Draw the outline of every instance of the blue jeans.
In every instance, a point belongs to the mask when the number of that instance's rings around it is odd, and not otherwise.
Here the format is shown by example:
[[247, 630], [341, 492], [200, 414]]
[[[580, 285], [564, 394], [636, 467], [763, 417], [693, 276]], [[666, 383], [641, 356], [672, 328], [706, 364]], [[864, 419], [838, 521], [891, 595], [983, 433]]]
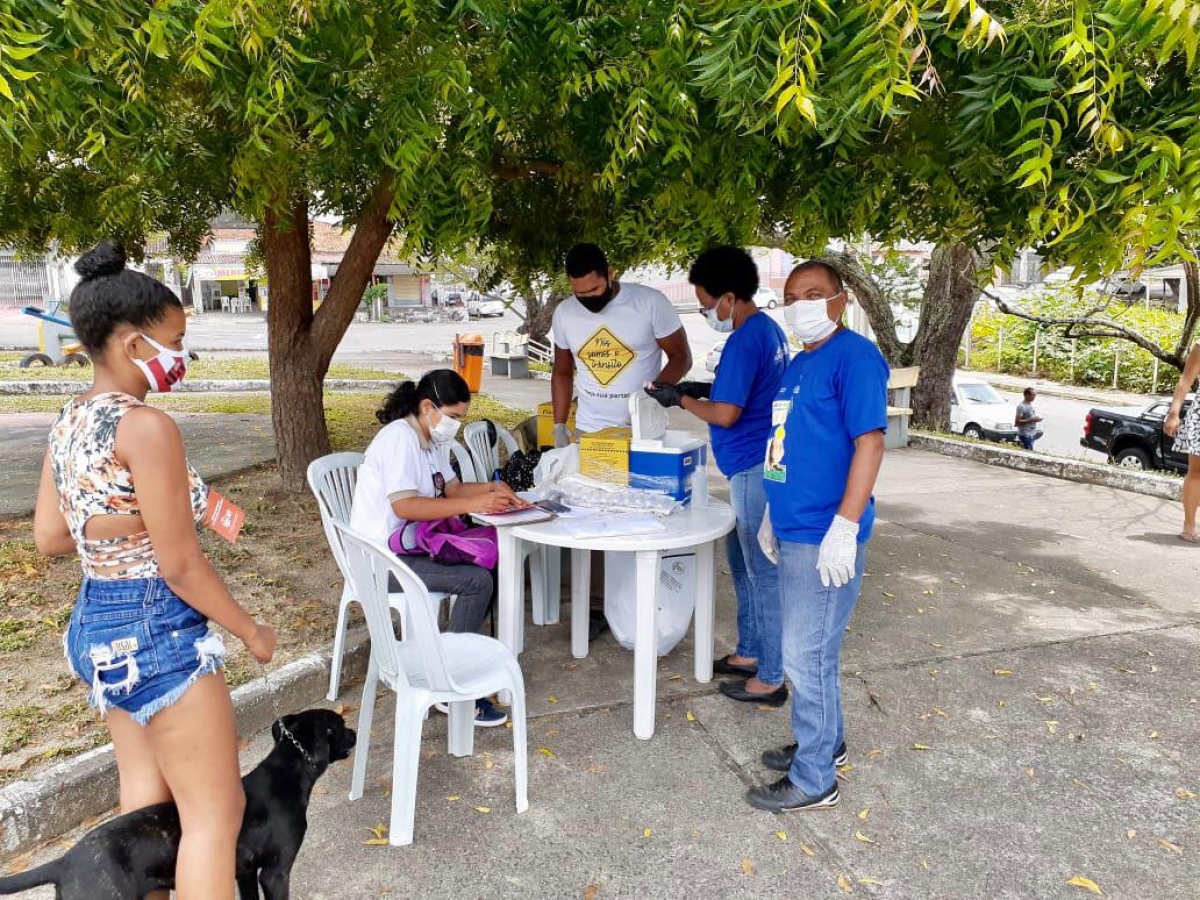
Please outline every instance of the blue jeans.
[[763, 482], [763, 466], [759, 465], [735, 474], [729, 479], [732, 504], [737, 528], [726, 537], [727, 557], [737, 598], [738, 656], [758, 659], [758, 679], [769, 685], [781, 685], [784, 678], [782, 655], [782, 619], [778, 568], [765, 557], [758, 543], [757, 534], [763, 519], [767, 502]]
[[790, 780], [811, 798], [826, 794], [836, 781], [833, 753], [844, 739], [840, 680], [840, 651], [845, 630], [859, 596], [866, 560], [866, 545], [859, 544], [854, 579], [841, 588], [825, 587], [816, 568], [819, 546], [793, 543], [780, 540], [780, 583], [787, 586], [783, 593], [783, 665], [791, 685], [792, 729], [798, 745], [789, 774]]
[[1036, 438], [1034, 434], [1022, 434], [1018, 433], [1018, 442], [1023, 448], [1029, 451], [1033, 451]]

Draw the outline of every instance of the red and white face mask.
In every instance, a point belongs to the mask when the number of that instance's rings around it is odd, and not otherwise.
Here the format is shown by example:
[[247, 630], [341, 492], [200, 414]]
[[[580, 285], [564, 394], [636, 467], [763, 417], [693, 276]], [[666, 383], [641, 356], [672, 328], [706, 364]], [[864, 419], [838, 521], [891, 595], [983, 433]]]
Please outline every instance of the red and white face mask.
[[141, 337], [160, 353], [148, 361], [135, 358], [132, 360], [144, 374], [152, 391], [168, 393], [185, 377], [189, 356], [189, 352], [185, 342], [182, 350], [175, 350], [164, 346], [143, 333], [139, 333]]

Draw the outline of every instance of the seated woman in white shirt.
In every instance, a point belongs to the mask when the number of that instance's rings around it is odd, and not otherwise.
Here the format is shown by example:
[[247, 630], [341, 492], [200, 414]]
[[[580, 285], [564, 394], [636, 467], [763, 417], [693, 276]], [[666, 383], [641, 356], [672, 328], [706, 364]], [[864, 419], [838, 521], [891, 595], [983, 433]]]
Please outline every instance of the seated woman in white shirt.
[[[471, 513], [493, 513], [527, 505], [502, 482], [467, 484], [460, 481], [451, 465], [448, 446], [455, 438], [468, 411], [471, 395], [465, 380], [452, 370], [441, 369], [428, 372], [415, 384], [409, 380], [399, 384], [376, 415], [383, 426], [368, 447], [357, 479], [350, 524], [354, 530], [383, 543], [407, 522], [438, 520]], [[480, 628], [493, 601], [495, 584], [491, 571], [475, 565], [449, 565], [421, 556], [404, 556], [404, 561], [430, 590], [457, 595], [448, 626], [450, 632], [475, 632]], [[508, 718], [487, 699], [477, 702], [476, 725], [501, 726]]]

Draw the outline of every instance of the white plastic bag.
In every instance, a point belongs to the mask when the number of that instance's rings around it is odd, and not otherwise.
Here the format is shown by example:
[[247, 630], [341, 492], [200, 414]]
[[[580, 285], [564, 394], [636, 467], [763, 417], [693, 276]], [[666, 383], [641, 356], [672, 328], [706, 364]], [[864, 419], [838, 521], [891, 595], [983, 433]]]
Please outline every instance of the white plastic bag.
[[[656, 590], [656, 648], [658, 656], [665, 656], [680, 642], [687, 632], [694, 610], [696, 583], [696, 556], [694, 552], [668, 552], [661, 557]], [[605, 615], [613, 635], [624, 648], [633, 649], [636, 631], [636, 555], [631, 552], [610, 552], [605, 553]]]
[[543, 452], [534, 472], [534, 489], [540, 491], [555, 484], [564, 477], [578, 473], [580, 469], [580, 453], [579, 446], [576, 442], [567, 447]]

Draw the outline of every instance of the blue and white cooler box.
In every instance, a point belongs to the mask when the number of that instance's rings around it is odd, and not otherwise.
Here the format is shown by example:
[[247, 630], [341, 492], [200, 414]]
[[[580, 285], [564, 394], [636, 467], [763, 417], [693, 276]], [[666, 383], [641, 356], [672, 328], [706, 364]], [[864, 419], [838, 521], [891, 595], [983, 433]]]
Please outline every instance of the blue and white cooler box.
[[[629, 464], [629, 487], [658, 492], [686, 504], [692, 501], [697, 471], [703, 471], [707, 457], [707, 441], [679, 431], [667, 431], [660, 440], [633, 440], [630, 445]], [[707, 494], [707, 479], [701, 478], [705, 494]]]

